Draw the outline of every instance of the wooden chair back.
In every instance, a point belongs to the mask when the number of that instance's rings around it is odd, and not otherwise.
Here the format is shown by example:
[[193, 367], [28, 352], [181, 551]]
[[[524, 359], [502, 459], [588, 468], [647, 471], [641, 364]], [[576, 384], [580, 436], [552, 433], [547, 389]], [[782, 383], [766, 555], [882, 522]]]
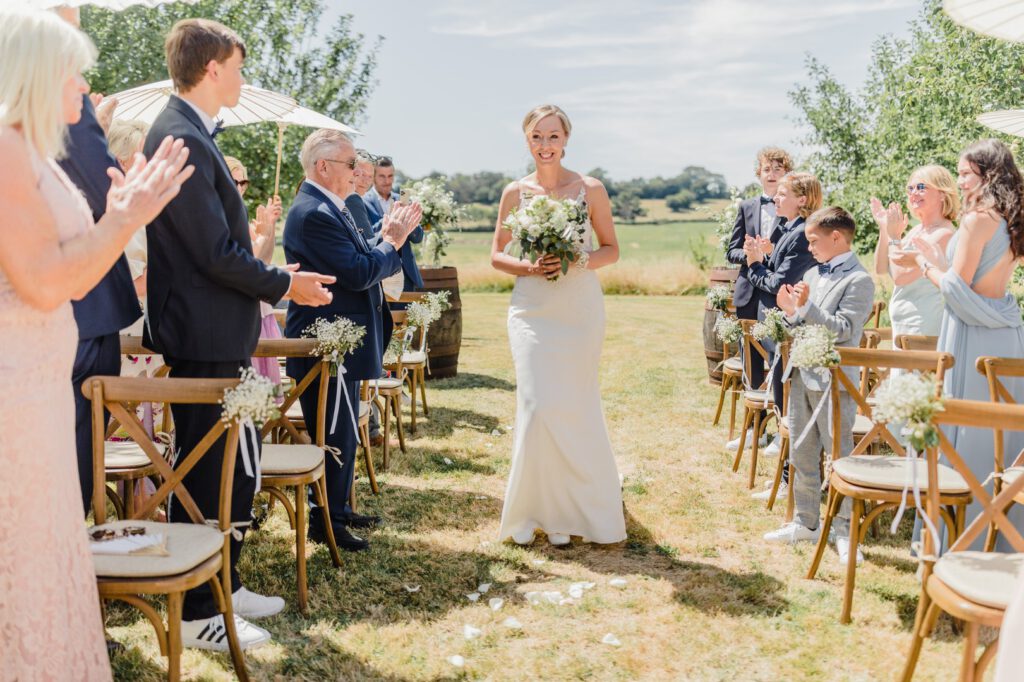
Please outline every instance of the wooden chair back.
[[940, 394], [945, 372], [954, 365], [954, 358], [951, 354], [932, 351], [903, 351], [838, 347], [841, 364], [831, 369], [831, 396], [833, 420], [832, 447], [833, 459], [840, 457], [840, 438], [842, 431], [839, 402], [841, 389], [845, 389], [854, 401], [859, 413], [872, 420], [872, 427], [855, 444], [851, 455], [863, 454], [878, 438], [886, 443], [900, 456], [906, 455], [905, 449], [885, 423], [875, 422], [872, 418], [872, 408], [868, 399], [878, 386], [867, 387], [863, 379], [857, 387], [841, 368], [846, 367], [856, 367], [873, 371], [880, 376], [886, 375], [893, 369], [933, 373], [937, 380], [937, 390]]
[[[767, 363], [770, 359], [770, 354], [761, 342], [753, 337], [751, 332], [757, 320], [740, 319], [740, 323], [743, 331], [742, 348], [742, 358], [745, 370], [744, 379], [745, 384], [749, 379], [753, 362]], [[770, 379], [766, 373], [766, 377], [760, 386], [745, 386], [745, 388], [756, 390], [764, 390]]]
[[933, 351], [937, 349], [938, 336], [920, 335], [902, 334], [895, 337], [894, 343], [894, 347], [904, 350], [921, 351]]
[[[328, 358], [320, 358], [301, 379], [294, 377], [295, 383], [284, 392], [283, 401], [280, 407], [281, 417], [276, 420], [266, 422], [260, 429], [261, 439], [277, 429], [287, 433], [293, 443], [310, 443], [308, 435], [300, 433], [293, 423], [286, 415], [288, 411], [311, 386], [315, 380], [319, 379], [317, 422], [314, 429], [315, 445], [323, 447], [325, 440], [326, 409], [331, 368], [331, 363]], [[309, 358], [314, 355], [317, 342], [312, 338], [288, 338], [284, 339], [260, 339], [252, 357], [299, 358]]]
[[[121, 334], [120, 339], [121, 355], [140, 356], [157, 356], [157, 353], [144, 345], [141, 336]], [[169, 435], [173, 428], [172, 414], [168, 405], [164, 404], [162, 412], [162, 422], [158, 431]], [[111, 417], [106, 430], [106, 438], [113, 436], [118, 429], [119, 421]], [[171, 368], [164, 363], [153, 372], [153, 377], [159, 378], [168, 376]]]
[[887, 306], [887, 302], [879, 300], [874, 302], [873, 305], [871, 314], [869, 318], [869, 322], [873, 327], [878, 328], [880, 324], [881, 315]]
[[103, 524], [106, 519], [105, 492], [105, 466], [104, 409], [108, 410], [146, 454], [164, 481], [141, 507], [134, 511], [131, 519], [149, 519], [154, 511], [172, 492], [194, 523], [202, 524], [206, 521], [182, 480], [223, 434], [227, 433], [222, 467], [218, 513], [219, 530], [226, 533], [231, 529], [231, 496], [239, 434], [239, 425], [218, 421], [191, 452], [181, 454], [174, 469], [147, 435], [132, 406], [140, 402], [158, 402], [168, 404], [216, 404], [223, 398], [225, 390], [239, 384], [237, 379], [187, 379], [93, 376], [83, 383], [81, 392], [92, 401], [93, 436], [93, 507], [95, 524]]
[[[1024, 359], [983, 356], [976, 361], [976, 369], [986, 377], [989, 387], [991, 402], [996, 403], [1017, 404], [1016, 400], [1004, 382], [1003, 378], [1024, 378]], [[996, 475], [995, 484], [997, 493], [1001, 488], [1001, 480], [999, 476], [1004, 471], [1005, 453], [1005, 434], [1002, 428], [995, 430], [994, 469]], [[1020, 466], [1024, 461], [1024, 450], [1015, 459], [1011, 466]]]

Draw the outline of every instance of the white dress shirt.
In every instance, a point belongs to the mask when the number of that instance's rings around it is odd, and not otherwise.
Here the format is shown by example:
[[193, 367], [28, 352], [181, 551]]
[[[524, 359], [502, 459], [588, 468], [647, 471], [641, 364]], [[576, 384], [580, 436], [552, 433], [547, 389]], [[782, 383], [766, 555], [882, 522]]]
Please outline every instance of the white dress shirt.
[[182, 98], [182, 101], [189, 105], [197, 114], [200, 118], [207, 132], [212, 135], [212, 133], [216, 126], [216, 121], [204, 111], [187, 99]]
[[[775, 218], [776, 217], [774, 203], [760, 203], [761, 222], [760, 227], [760, 236], [767, 239], [770, 238]], [[762, 195], [764, 198], [768, 195]]]

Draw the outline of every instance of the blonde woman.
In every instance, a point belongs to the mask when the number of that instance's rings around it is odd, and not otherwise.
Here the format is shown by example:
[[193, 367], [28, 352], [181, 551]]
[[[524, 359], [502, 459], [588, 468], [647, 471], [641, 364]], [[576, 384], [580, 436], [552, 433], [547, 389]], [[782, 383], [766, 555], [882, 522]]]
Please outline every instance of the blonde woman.
[[954, 232], [954, 221], [961, 208], [955, 180], [947, 169], [938, 165], [927, 165], [916, 169], [909, 178], [906, 189], [908, 211], [920, 222], [907, 233], [908, 219], [895, 202], [886, 207], [876, 198], [871, 198], [871, 210], [879, 227], [879, 236], [875, 252], [875, 270], [878, 275], [889, 274], [895, 285], [888, 306], [894, 336], [902, 334], [937, 336], [941, 325], [943, 302], [940, 290], [925, 278], [916, 263], [900, 265], [892, 260], [893, 253], [913, 248], [914, 240], [919, 238], [944, 252]]
[[[512, 461], [501, 521], [500, 539], [528, 545], [539, 528], [553, 545], [568, 545], [573, 535], [598, 543], [616, 543], [626, 538], [619, 477], [602, 410], [598, 375], [605, 322], [602, 290], [594, 270], [617, 262], [619, 254], [608, 195], [601, 182], [563, 167], [562, 162], [571, 131], [569, 119], [560, 108], [548, 104], [531, 110], [523, 122], [524, 137], [537, 171], [507, 186], [502, 195], [490, 259], [494, 268], [517, 276], [508, 316], [508, 329], [517, 378], [517, 411]], [[560, 278], [560, 261], [549, 256], [530, 262], [504, 253], [511, 236], [501, 225], [510, 212], [541, 195], [578, 202], [587, 211], [585, 242], [596, 234], [599, 245]]]
[[[0, 619], [2, 674], [6, 680], [110, 679], [92, 562], [82, 521], [75, 446], [74, 398], [69, 387], [78, 339], [70, 301], [87, 293], [109, 270], [136, 229], [153, 219], [191, 174], [182, 144], [167, 138], [148, 163], [141, 161], [126, 174], [111, 171], [112, 184], [104, 216], [94, 225], [86, 200], [52, 159], [61, 155], [66, 127], [80, 120], [87, 85], [80, 73], [95, 61], [95, 49], [85, 36], [52, 13], [0, 12], [0, 153], [0, 199], [5, 207], [4, 225], [0, 232], [0, 345], [5, 351], [0, 369], [0, 479]], [[51, 494], [39, 505], [41, 489]]]

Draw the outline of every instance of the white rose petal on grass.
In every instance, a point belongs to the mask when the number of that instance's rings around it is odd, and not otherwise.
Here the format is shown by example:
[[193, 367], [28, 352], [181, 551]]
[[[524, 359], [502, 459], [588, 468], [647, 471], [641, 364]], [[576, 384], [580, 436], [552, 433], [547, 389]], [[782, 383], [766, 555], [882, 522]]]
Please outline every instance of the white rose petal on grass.
[[546, 559], [536, 559], [532, 561], [532, 565], [540, 566], [546, 563]]
[[463, 633], [466, 640], [471, 640], [476, 638], [482, 635], [482, 630], [471, 625], [465, 624], [463, 629]]
[[627, 580], [622, 578], [614, 578], [609, 581], [609, 585], [613, 587], [620, 588], [624, 588], [627, 584]]
[[409, 593], [415, 593], [420, 591], [421, 587], [420, 585], [404, 585], [404, 589]]
[[479, 599], [481, 595], [477, 592], [473, 592], [466, 595], [467, 599], [468, 599], [472, 602], [477, 602]]
[[578, 599], [582, 598], [584, 591], [582, 587], [578, 585], [571, 585], [568, 591], [570, 597], [574, 599]]
[[607, 633], [601, 640], [603, 644], [611, 645], [616, 647], [621, 646], [621, 642], [615, 635], [611, 633]]
[[503, 435], [501, 430], [499, 429], [493, 429], [491, 432], [491, 436], [499, 436]]
[[444, 464], [450, 466], [454, 464], [453, 460], [447, 457], [444, 457], [443, 460]]
[[557, 602], [559, 606], [570, 605], [574, 604], [576, 602], [571, 598], [565, 598], [561, 599]]
[[478, 586], [477, 591], [482, 594], [486, 594], [491, 587], [492, 583], [482, 583]]
[[505, 601], [501, 598], [491, 598], [488, 603], [492, 611], [497, 611], [501, 609]]
[[454, 655], [449, 657], [448, 657], [447, 661], [452, 665], [460, 668], [465, 665], [465, 660], [462, 656], [458, 655]]
[[504, 620], [502, 624], [506, 627], [510, 629], [522, 629], [522, 624], [519, 620], [514, 617], [509, 617]]

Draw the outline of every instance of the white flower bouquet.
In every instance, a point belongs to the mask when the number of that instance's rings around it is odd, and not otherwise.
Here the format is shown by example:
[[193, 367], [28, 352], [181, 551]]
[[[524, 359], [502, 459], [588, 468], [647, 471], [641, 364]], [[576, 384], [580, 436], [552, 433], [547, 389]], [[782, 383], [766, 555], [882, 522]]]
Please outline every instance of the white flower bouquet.
[[413, 302], [406, 308], [406, 315], [407, 323], [411, 326], [424, 329], [441, 318], [442, 313], [451, 307], [449, 301], [450, 291], [444, 290], [427, 294], [422, 301]]
[[754, 324], [751, 330], [751, 334], [754, 339], [761, 341], [767, 339], [772, 341], [777, 344], [783, 342], [788, 334], [787, 329], [784, 319], [784, 314], [779, 308], [771, 308], [765, 312], [765, 319]]
[[544, 256], [556, 256], [561, 262], [561, 274], [567, 274], [570, 264], [576, 263], [585, 266], [587, 255], [585, 251], [585, 225], [588, 215], [586, 202], [577, 203], [574, 199], [557, 199], [542, 194], [524, 199], [525, 203], [509, 214], [503, 223], [503, 228], [510, 231], [512, 238], [504, 252], [532, 261]]
[[250, 423], [260, 426], [281, 417], [277, 400], [282, 396], [281, 386], [260, 374], [252, 366], [241, 370], [241, 380], [239, 384], [224, 391], [224, 397], [219, 401], [222, 405], [222, 421], [229, 424], [237, 423], [242, 424]]
[[314, 337], [317, 341], [313, 353], [322, 357], [329, 357], [332, 361], [332, 376], [336, 375], [336, 366], [343, 361], [344, 356], [350, 354], [361, 346], [366, 333], [366, 328], [345, 317], [338, 316], [334, 319], [319, 318], [302, 332], [304, 337]]
[[735, 317], [726, 315], [722, 315], [716, 321], [714, 327], [714, 331], [718, 339], [725, 344], [735, 345], [739, 343], [743, 336], [742, 326], [739, 320]]
[[874, 420], [881, 422], [902, 422], [910, 443], [918, 451], [937, 446], [939, 442], [938, 429], [931, 423], [935, 414], [943, 410], [943, 399], [940, 397], [935, 377], [930, 374], [921, 374], [908, 372], [890, 376], [879, 386], [874, 395], [876, 402], [873, 412]]
[[732, 293], [728, 287], [723, 285], [718, 285], [711, 288], [706, 295], [706, 302], [711, 310], [717, 310], [723, 313], [727, 313], [729, 304], [732, 302]]
[[738, 188], [732, 187], [730, 194], [731, 194], [729, 202], [722, 210], [713, 216], [714, 221], [717, 223], [715, 231], [722, 253], [725, 254], [728, 250], [732, 235], [739, 211], [739, 207], [743, 200]]
[[835, 344], [836, 336], [823, 325], [803, 325], [792, 331], [793, 342], [790, 354], [791, 365], [796, 368], [816, 370], [823, 372], [840, 363], [840, 356]]
[[438, 229], [434, 229], [426, 233], [421, 248], [424, 256], [431, 266], [440, 268], [441, 258], [447, 254], [445, 249], [451, 244], [451, 238], [445, 231]]
[[422, 224], [425, 231], [455, 229], [458, 224], [458, 209], [453, 193], [447, 190], [443, 178], [429, 177], [414, 183], [402, 191], [403, 197], [420, 204], [423, 209]]
[[416, 328], [415, 326], [408, 326], [398, 333], [393, 334], [388, 346], [383, 357], [384, 366], [395, 365], [399, 360], [410, 348]]

